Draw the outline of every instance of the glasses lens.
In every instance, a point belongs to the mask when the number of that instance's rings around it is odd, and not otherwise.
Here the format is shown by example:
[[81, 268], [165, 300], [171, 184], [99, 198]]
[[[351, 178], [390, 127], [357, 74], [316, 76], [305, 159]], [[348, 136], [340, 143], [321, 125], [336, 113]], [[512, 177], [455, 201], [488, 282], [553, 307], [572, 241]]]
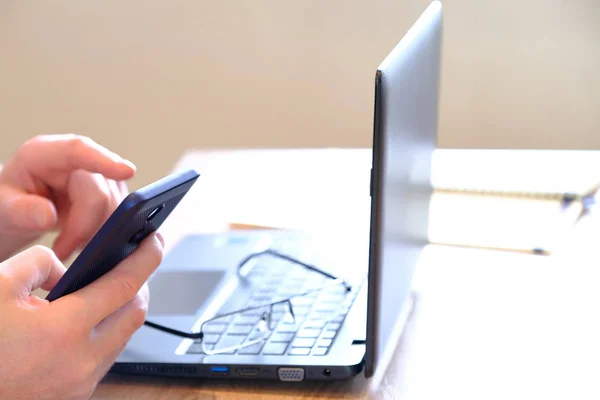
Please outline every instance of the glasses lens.
[[298, 318], [305, 317], [304, 327], [309, 328], [323, 328], [332, 324], [340, 323], [343, 317], [347, 312], [352, 304], [353, 294], [348, 292], [341, 283], [336, 285], [327, 285], [314, 296], [309, 312], [302, 316], [300, 311], [304, 309], [304, 305], [307, 301], [305, 297], [299, 297], [292, 299], [292, 303], [294, 311], [298, 310]]
[[202, 343], [204, 354], [258, 354], [271, 333], [285, 316], [290, 314], [286, 305], [275, 304], [258, 307], [222, 317], [218, 316], [204, 323], [202, 330], [204, 334]]
[[333, 329], [335, 324], [340, 324], [351, 304], [353, 297], [353, 293], [348, 293], [342, 284], [333, 284], [293, 297], [287, 300], [281, 300], [277, 303], [249, 308], [230, 315], [216, 317], [205, 322], [202, 327], [203, 336], [202, 343], [202, 349], [205, 354], [259, 354], [273, 332], [295, 332], [300, 328], [329, 328]]

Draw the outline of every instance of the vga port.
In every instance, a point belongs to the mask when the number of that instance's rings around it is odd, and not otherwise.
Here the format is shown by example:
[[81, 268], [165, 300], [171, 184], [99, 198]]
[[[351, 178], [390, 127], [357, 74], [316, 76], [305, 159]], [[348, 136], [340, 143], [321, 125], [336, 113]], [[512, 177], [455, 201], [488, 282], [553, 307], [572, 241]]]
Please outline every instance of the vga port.
[[302, 381], [304, 380], [305, 372], [303, 368], [293, 367], [282, 367], [278, 369], [278, 376], [280, 381], [284, 381], [295, 382]]

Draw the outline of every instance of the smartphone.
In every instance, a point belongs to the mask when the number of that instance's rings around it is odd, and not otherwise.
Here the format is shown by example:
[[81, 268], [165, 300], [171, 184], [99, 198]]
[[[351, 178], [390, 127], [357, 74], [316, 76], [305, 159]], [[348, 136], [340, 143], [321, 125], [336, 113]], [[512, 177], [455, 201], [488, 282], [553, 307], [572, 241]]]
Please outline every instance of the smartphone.
[[63, 296], [70, 294], [91, 283], [111, 270], [133, 252], [147, 236], [158, 229], [198, 179], [199, 175], [195, 170], [188, 170], [169, 175], [128, 195], [95, 234], [89, 242], [76, 258], [58, 282], [45, 298], [49, 301], [53, 301]]

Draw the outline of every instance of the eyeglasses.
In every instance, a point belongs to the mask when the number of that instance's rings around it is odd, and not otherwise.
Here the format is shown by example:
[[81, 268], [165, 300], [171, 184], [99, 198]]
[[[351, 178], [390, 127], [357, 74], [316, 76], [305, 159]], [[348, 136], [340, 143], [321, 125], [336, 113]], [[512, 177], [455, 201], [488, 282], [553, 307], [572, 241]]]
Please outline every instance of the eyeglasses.
[[[238, 264], [237, 273], [242, 279], [246, 279], [247, 275], [243, 273], [245, 267], [250, 261], [262, 256], [269, 256], [289, 262], [320, 275], [330, 281], [315, 288], [311, 288], [281, 299], [266, 301], [262, 304], [251, 303], [243, 309], [217, 315], [202, 322], [198, 332], [184, 332], [148, 321], [143, 324], [147, 326], [170, 334], [200, 342], [202, 353], [209, 355], [233, 353], [242, 349], [250, 349], [266, 341], [280, 324], [291, 332], [295, 332], [303, 321], [303, 328], [319, 328], [331, 323], [336, 323], [346, 312], [355, 294], [351, 293], [352, 287], [348, 282], [329, 273], [317, 267], [275, 250], [269, 249], [264, 251], [250, 254]], [[316, 302], [318, 297], [326, 306], [309, 315], [308, 307]]]

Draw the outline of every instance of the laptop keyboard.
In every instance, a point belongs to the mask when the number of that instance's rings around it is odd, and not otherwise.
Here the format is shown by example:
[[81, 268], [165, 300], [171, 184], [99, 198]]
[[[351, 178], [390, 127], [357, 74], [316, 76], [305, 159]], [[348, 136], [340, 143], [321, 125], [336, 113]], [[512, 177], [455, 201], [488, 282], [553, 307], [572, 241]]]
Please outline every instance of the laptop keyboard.
[[[272, 317], [272, 330], [267, 339], [234, 351], [225, 352], [219, 354], [266, 355], [323, 356], [327, 354], [335, 339], [361, 287], [354, 287], [348, 292], [341, 284], [324, 290], [293, 298], [291, 302], [295, 316], [295, 323], [289, 314], [285, 304], [276, 305]], [[280, 260], [269, 258], [267, 263], [261, 260], [247, 273], [247, 279], [251, 279], [254, 292], [244, 308], [266, 305], [322, 286], [328, 283], [329, 279], [302, 267]], [[208, 349], [220, 349], [238, 345], [265, 334], [257, 329], [262, 310], [251, 310], [246, 312], [219, 319], [219, 324], [210, 323], [205, 325], [203, 341]], [[187, 350], [187, 354], [203, 354], [203, 344], [197, 340]]]

